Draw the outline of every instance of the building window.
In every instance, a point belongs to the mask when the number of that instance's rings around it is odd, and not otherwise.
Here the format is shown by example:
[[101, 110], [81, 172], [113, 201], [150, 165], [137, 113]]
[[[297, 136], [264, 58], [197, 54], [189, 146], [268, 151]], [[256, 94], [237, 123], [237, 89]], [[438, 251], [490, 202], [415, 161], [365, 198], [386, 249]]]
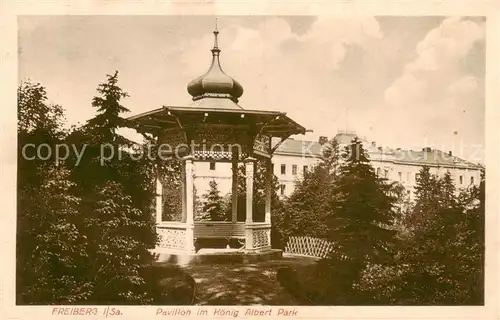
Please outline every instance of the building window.
[[384, 171], [384, 178], [388, 178], [388, 171], [386, 168]]
[[461, 174], [459, 177], [459, 183], [462, 184], [463, 184], [463, 177]]
[[280, 195], [283, 195], [281, 196], [285, 195], [285, 190], [286, 186], [285, 184], [281, 184], [280, 187]]
[[418, 180], [420, 176], [419, 173], [416, 173], [415, 176], [415, 182], [417, 182], [417, 180]]
[[286, 175], [286, 164], [281, 164], [281, 173], [282, 175]]
[[377, 168], [376, 172], [377, 176], [380, 176], [381, 172], [381, 168]]
[[402, 180], [402, 172], [398, 172], [398, 176], [400, 183]]
[[303, 175], [305, 175], [308, 171], [308, 167], [309, 166], [305, 165], [303, 167]]
[[470, 181], [471, 184], [474, 184], [474, 178], [475, 177], [471, 176]]
[[210, 164], [210, 170], [215, 170], [216, 166], [216, 162], [210, 162], [209, 166]]
[[408, 171], [406, 174], [406, 182], [409, 183], [410, 181], [410, 174]]
[[292, 175], [297, 175], [297, 165], [292, 165]]

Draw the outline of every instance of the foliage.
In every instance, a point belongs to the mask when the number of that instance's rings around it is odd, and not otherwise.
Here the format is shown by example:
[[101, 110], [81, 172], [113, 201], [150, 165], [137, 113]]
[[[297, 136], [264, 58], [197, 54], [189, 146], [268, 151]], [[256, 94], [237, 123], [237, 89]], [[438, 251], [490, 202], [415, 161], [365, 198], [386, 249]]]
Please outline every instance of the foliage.
[[307, 274], [307, 282], [301, 290], [307, 293], [309, 304], [343, 304], [347, 305], [394, 304], [479, 304], [483, 303], [484, 277], [484, 173], [479, 187], [471, 186], [465, 190], [457, 191], [450, 172], [440, 178], [431, 174], [429, 168], [425, 167], [419, 172], [415, 189], [415, 202], [411, 202], [404, 187], [397, 183], [390, 183], [376, 175], [359, 140], [355, 139], [342, 153], [328, 145], [326, 152], [336, 155], [335, 159], [327, 158], [297, 183], [294, 193], [285, 200], [281, 223], [277, 224], [280, 233], [286, 235], [324, 237], [333, 242], [335, 247], [328, 259], [324, 259]]
[[181, 221], [182, 217], [182, 181], [184, 168], [181, 160], [176, 159], [169, 161], [156, 161], [155, 165], [162, 182], [162, 199], [163, 203], [162, 210], [162, 221]]
[[[473, 186], [457, 194], [449, 172], [442, 179], [428, 174], [428, 168], [423, 168], [420, 172], [421, 179], [418, 180], [416, 189], [418, 193], [412, 219], [410, 220], [412, 236], [408, 241], [398, 260], [398, 264], [407, 266], [398, 281], [399, 295], [404, 302], [410, 304], [483, 304], [484, 237], [484, 175], [479, 187]], [[433, 190], [433, 195], [423, 189]]]
[[365, 294], [356, 288], [362, 273], [368, 263], [374, 264], [384, 263], [390, 259], [394, 251], [395, 231], [389, 228], [393, 218], [393, 211], [396, 200], [392, 195], [393, 186], [377, 176], [371, 166], [366, 152], [359, 139], [355, 138], [344, 150], [348, 157], [339, 167], [338, 176], [332, 189], [334, 196], [327, 205], [331, 213], [327, 216], [328, 239], [333, 242], [336, 248], [324, 263], [329, 266], [332, 272], [342, 276], [334, 283], [331, 283], [329, 290], [333, 292], [343, 292], [342, 296], [332, 296], [332, 303], [349, 304], [370, 303], [373, 298], [370, 294]]
[[[266, 187], [266, 164], [267, 160], [263, 159], [260, 159], [255, 162], [254, 168], [253, 191], [253, 221], [262, 222], [265, 220], [265, 209]], [[246, 178], [245, 180], [246, 170], [245, 165], [240, 165], [238, 171], [238, 221], [245, 221], [246, 215]], [[271, 184], [272, 188], [271, 207], [272, 208], [271, 212], [275, 212], [279, 210], [282, 204], [277, 193], [278, 187], [278, 181], [277, 177], [273, 175], [273, 180]]]
[[341, 153], [336, 139], [332, 139], [322, 146], [321, 161], [310, 170], [305, 172], [301, 180], [297, 180], [294, 191], [284, 202], [281, 210], [278, 211], [273, 222], [284, 244], [290, 236], [311, 236], [319, 238], [327, 238], [328, 234], [328, 229], [326, 225], [326, 219], [330, 212], [327, 203], [336, 196], [332, 191], [338, 172], [341, 161]]
[[18, 88], [18, 110], [19, 114], [18, 131], [18, 151], [17, 237], [16, 260], [17, 304], [73, 303], [88, 297], [88, 284], [78, 272], [78, 267], [86, 257], [85, 245], [86, 237], [79, 228], [78, 219], [78, 207], [81, 200], [71, 190], [74, 185], [69, 179], [69, 171], [61, 166], [56, 166], [53, 158], [42, 160], [32, 154], [23, 155], [23, 148], [29, 144], [37, 146], [41, 144], [55, 145], [60, 142], [65, 133], [60, 126], [65, 122], [61, 106], [47, 104], [46, 89], [39, 84], [24, 82]]
[[[142, 270], [153, 261], [153, 255], [147, 250], [154, 247], [157, 241], [153, 216], [156, 169], [155, 163], [142, 156], [148, 144], [132, 147], [132, 143], [117, 133], [117, 129], [128, 124], [120, 115], [127, 110], [119, 101], [127, 96], [118, 85], [118, 72], [108, 76], [107, 81], [99, 85], [93, 104], [99, 113], [82, 127], [74, 129], [69, 133], [61, 128], [64, 119], [61, 107], [47, 104], [45, 89], [39, 84], [22, 84], [18, 91], [19, 101], [18, 242], [17, 261], [18, 265], [17, 288], [18, 303], [27, 304], [67, 303], [116, 304], [141, 304], [154, 302], [158, 298], [146, 292], [157, 283], [149, 277], [147, 281]], [[26, 143], [54, 145], [60, 143], [73, 144], [85, 152], [80, 160], [74, 153], [65, 162], [55, 163], [53, 159], [43, 160], [36, 158], [31, 161], [22, 156], [23, 147]]]
[[279, 226], [285, 239], [293, 235], [298, 236], [302, 235], [322, 238], [326, 238], [328, 234], [328, 230], [326, 224], [327, 210], [326, 212], [325, 204], [332, 196], [331, 190], [333, 182], [333, 177], [329, 174], [329, 165], [319, 165], [314, 167], [311, 171], [305, 173], [302, 180], [296, 186], [293, 193], [286, 200], [283, 207], [283, 221]]
[[154, 183], [155, 174], [154, 165], [148, 157], [140, 157], [141, 148], [133, 149], [130, 141], [117, 133], [118, 128], [127, 124], [120, 114], [128, 110], [120, 104], [121, 99], [128, 96], [118, 85], [118, 72], [107, 76], [107, 81], [99, 85], [97, 89], [98, 96], [94, 97], [92, 105], [97, 109], [97, 115], [88, 121], [86, 125], [72, 134], [69, 139], [87, 145], [86, 151], [79, 165], [73, 168], [72, 175], [77, 184], [77, 192], [83, 200], [80, 210], [85, 213], [84, 227], [89, 234], [89, 263], [83, 271], [94, 285], [95, 289], [89, 300], [95, 303], [119, 303], [144, 303], [148, 302], [138, 285], [145, 281], [139, 276], [140, 268], [154, 260], [148, 250], [155, 247], [156, 238], [153, 201], [156, 187]]
[[97, 113], [95, 117], [87, 121], [86, 127], [92, 134], [93, 141], [102, 144], [109, 143], [123, 146], [132, 144], [129, 140], [116, 133], [116, 129], [127, 126], [127, 120], [120, 116], [123, 113], [130, 111], [120, 103], [121, 99], [128, 97], [128, 94], [121, 89], [118, 85], [118, 71], [115, 71], [113, 75], [107, 75], [107, 81], [98, 85], [97, 92], [99, 95], [94, 97], [91, 105], [97, 109]]
[[133, 304], [150, 303], [146, 293], [137, 289], [144, 284], [144, 280], [140, 275], [140, 269], [152, 261], [147, 246], [136, 235], [142, 232], [147, 233], [148, 227], [142, 216], [141, 210], [134, 206], [132, 197], [124, 193], [122, 188], [118, 182], [109, 181], [102, 186], [98, 186], [95, 194], [96, 198], [92, 205], [92, 211], [84, 217], [84, 228], [88, 231], [90, 241], [88, 245], [89, 258], [88, 263], [83, 271], [94, 287], [92, 295], [89, 300], [99, 304]]
[[46, 89], [39, 83], [33, 83], [29, 81], [25, 81], [20, 84], [17, 89], [18, 107], [18, 133], [23, 134], [33, 134], [38, 133], [41, 135], [45, 133], [50, 137], [55, 137], [60, 138], [65, 134], [61, 128], [65, 121], [64, 114], [62, 107], [58, 105], [52, 105], [47, 103], [47, 96]]
[[17, 266], [17, 304], [62, 304], [78, 302], [87, 299], [91, 291], [91, 286], [82, 275], [79, 267], [88, 259], [86, 250], [87, 238], [81, 231], [78, 224], [78, 205], [80, 200], [69, 191], [73, 185], [68, 179], [69, 173], [65, 168], [51, 165], [38, 165], [37, 170], [37, 178], [35, 183], [32, 179], [29, 184], [18, 185], [18, 227]]
[[218, 186], [215, 180], [209, 181], [209, 189], [207, 193], [203, 194], [202, 199], [202, 214], [199, 220], [220, 221], [226, 221], [230, 220], [224, 210], [224, 200], [219, 191]]

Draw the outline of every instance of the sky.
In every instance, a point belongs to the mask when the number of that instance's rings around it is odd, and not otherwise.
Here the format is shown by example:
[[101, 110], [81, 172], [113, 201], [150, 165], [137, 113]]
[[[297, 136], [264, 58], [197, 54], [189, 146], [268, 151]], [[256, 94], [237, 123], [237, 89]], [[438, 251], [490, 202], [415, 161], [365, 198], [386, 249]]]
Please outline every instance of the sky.
[[[485, 72], [485, 19], [478, 17], [421, 17], [387, 16], [344, 18], [328, 16], [220, 16], [218, 20], [222, 70], [242, 84], [244, 91], [239, 103], [244, 109], [280, 110], [313, 132], [295, 139], [317, 140], [319, 136], [333, 137], [339, 130], [349, 130], [379, 145], [416, 150], [426, 147], [438, 148], [474, 162], [482, 162], [484, 158]], [[19, 36], [19, 82], [29, 79], [46, 87], [50, 102], [62, 105], [66, 111], [68, 124], [84, 123], [96, 113], [91, 103], [99, 83], [115, 70], [119, 70], [119, 85], [130, 95], [123, 102], [132, 115], [168, 105], [190, 105], [191, 98], [186, 89], [187, 83], [205, 72], [210, 64], [215, 16], [22, 16], [18, 18]]]

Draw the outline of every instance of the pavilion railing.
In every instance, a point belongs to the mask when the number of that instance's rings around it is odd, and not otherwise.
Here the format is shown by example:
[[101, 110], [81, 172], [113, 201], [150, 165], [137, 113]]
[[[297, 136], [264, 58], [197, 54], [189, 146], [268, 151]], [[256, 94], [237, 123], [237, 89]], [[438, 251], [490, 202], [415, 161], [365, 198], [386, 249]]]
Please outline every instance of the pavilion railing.
[[164, 221], [157, 224], [156, 228], [159, 239], [158, 247], [161, 249], [169, 249], [182, 250], [187, 249], [189, 239], [225, 238], [229, 239], [233, 238], [245, 240], [245, 248], [249, 250], [259, 250], [266, 249], [271, 247], [271, 224], [264, 222], [251, 222], [253, 223], [237, 222], [211, 221], [195, 222], [190, 228], [186, 223], [180, 222], [166, 222]]
[[[251, 245], [246, 248], [255, 249], [263, 249], [271, 247], [271, 224], [264, 222], [254, 222], [246, 225], [247, 232], [251, 233]], [[249, 238], [247, 235], [247, 241]]]
[[186, 233], [187, 227], [185, 223], [179, 222], [160, 222], [156, 227], [157, 233], [159, 237], [159, 248], [175, 249], [182, 250], [186, 248]]

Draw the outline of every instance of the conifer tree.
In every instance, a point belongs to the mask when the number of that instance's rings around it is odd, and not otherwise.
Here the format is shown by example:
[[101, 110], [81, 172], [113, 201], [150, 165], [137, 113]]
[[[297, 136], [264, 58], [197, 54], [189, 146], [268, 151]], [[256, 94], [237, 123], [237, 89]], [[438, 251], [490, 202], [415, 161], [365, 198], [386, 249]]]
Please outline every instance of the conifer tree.
[[415, 203], [412, 213], [408, 216], [408, 220], [407, 224], [410, 230], [414, 230], [420, 228], [424, 228], [426, 223], [430, 222], [429, 216], [430, 217], [436, 214], [439, 202], [439, 196], [441, 193], [441, 182], [436, 176], [431, 174], [429, 166], [424, 166], [418, 173], [416, 177], [416, 186], [414, 187]]
[[335, 196], [332, 189], [338, 172], [340, 160], [338, 144], [332, 139], [323, 146], [322, 159], [312, 170], [305, 171], [301, 180], [296, 181], [294, 192], [285, 200], [283, 211], [283, 223], [280, 227], [283, 229], [283, 233], [286, 238], [292, 235], [297, 236], [310, 236], [320, 238], [328, 238], [328, 229], [326, 223], [326, 218], [329, 213], [329, 209], [325, 204], [332, 200]]
[[439, 204], [445, 207], [451, 207], [455, 205], [456, 205], [456, 188], [450, 173], [451, 172], [447, 171], [444, 176], [440, 181], [441, 181], [442, 194], [442, 198]]
[[[83, 200], [80, 210], [85, 214], [85, 227], [88, 232], [88, 249], [89, 257], [88, 264], [82, 266], [81, 272], [85, 274], [95, 288], [88, 300], [96, 304], [109, 303], [147, 303], [148, 301], [140, 284], [144, 282], [140, 275], [140, 269], [154, 260], [148, 249], [153, 249], [157, 241], [153, 218], [155, 187], [154, 180], [156, 176], [154, 164], [145, 157], [139, 159], [131, 156], [135, 151], [130, 149], [131, 142], [116, 131], [127, 124], [121, 113], [128, 111], [121, 103], [121, 99], [128, 96], [118, 85], [118, 71], [112, 75], [108, 75], [106, 81], [98, 86], [97, 95], [92, 102], [97, 111], [96, 116], [88, 121], [85, 126], [74, 131], [70, 137], [70, 142], [87, 146], [83, 157], [79, 165], [73, 168], [72, 176], [77, 185], [78, 193]], [[110, 270], [120, 270], [121, 274], [113, 274]]]
[[[484, 179], [479, 188], [475, 187], [465, 190], [457, 195], [450, 175], [446, 174], [443, 178], [432, 177], [426, 173], [428, 169], [424, 168], [422, 171], [424, 179], [418, 179], [416, 189], [419, 190], [413, 214], [417, 218], [410, 220], [413, 236], [408, 240], [398, 260], [402, 270], [398, 286], [398, 296], [403, 303], [412, 304], [445, 304], [449, 305], [466, 304], [479, 304], [483, 302], [484, 274], [484, 207], [481, 207], [484, 202]], [[432, 190], [432, 195], [428, 192], [424, 189]]]
[[331, 278], [329, 291], [332, 302], [339, 304], [351, 304], [370, 303], [372, 299], [371, 295], [363, 295], [357, 288], [362, 272], [368, 264], [377, 264], [386, 263], [391, 258], [395, 232], [388, 227], [391, 223], [393, 216], [393, 209], [396, 199], [392, 197], [390, 191], [392, 186], [387, 184], [384, 180], [378, 178], [369, 162], [368, 156], [360, 140], [356, 137], [350, 145], [346, 146], [345, 152], [348, 155], [344, 163], [340, 165], [338, 177], [333, 188], [333, 193], [337, 195], [329, 203], [330, 214], [327, 219], [327, 223], [329, 230], [328, 238], [335, 244], [335, 249], [324, 263], [330, 267], [329, 275], [336, 278]]
[[107, 81], [100, 84], [97, 89], [98, 96], [93, 97], [92, 106], [97, 109], [97, 115], [93, 118], [87, 121], [87, 128], [92, 131], [92, 136], [96, 142], [102, 144], [109, 143], [117, 145], [130, 145], [130, 141], [117, 133], [117, 128], [127, 127], [127, 121], [122, 116], [123, 113], [129, 112], [129, 110], [120, 103], [122, 99], [128, 97], [128, 93], [124, 92], [118, 85], [118, 71], [115, 71], [113, 75], [107, 75]]
[[202, 196], [203, 200], [202, 213], [201, 220], [221, 221], [225, 220], [224, 206], [223, 199], [218, 188], [218, 185], [215, 180], [209, 181], [209, 189], [207, 193]]

